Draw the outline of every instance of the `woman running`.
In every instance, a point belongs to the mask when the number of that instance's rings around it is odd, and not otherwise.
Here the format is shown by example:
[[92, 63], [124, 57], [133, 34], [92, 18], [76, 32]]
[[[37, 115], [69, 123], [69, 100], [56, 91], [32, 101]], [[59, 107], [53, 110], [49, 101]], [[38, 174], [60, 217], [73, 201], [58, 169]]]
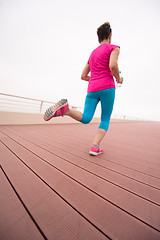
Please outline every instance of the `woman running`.
[[[88, 87], [87, 95], [85, 101], [85, 105], [83, 114], [80, 112], [69, 107], [67, 99], [61, 99], [58, 103], [51, 107], [46, 111], [44, 116], [44, 120], [47, 121], [54, 117], [62, 116], [67, 115], [76, 120], [84, 124], [88, 124], [92, 119], [99, 101], [101, 102], [101, 122], [100, 124], [92, 145], [90, 149], [89, 154], [95, 156], [102, 153], [104, 149], [100, 148], [100, 143], [104, 137], [108, 129], [111, 115], [113, 108], [115, 96], [115, 84], [113, 75], [118, 83], [123, 83], [123, 77], [120, 77], [119, 72], [118, 63], [118, 59], [120, 50], [119, 46], [111, 44], [111, 40], [112, 30], [108, 21], [97, 29], [98, 40], [100, 44], [97, 48], [93, 50], [85, 67], [81, 75], [81, 79], [89, 82]], [[91, 71], [91, 76], [88, 75]]]

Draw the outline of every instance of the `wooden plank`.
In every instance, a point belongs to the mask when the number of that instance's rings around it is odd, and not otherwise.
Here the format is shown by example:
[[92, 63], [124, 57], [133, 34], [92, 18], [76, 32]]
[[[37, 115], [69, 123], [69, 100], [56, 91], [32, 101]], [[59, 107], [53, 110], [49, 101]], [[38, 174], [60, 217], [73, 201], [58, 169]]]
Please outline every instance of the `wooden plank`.
[[[107, 152], [107, 157], [112, 157], [115, 161], [123, 163], [129, 167], [136, 168], [136, 170], [140, 170], [141, 168], [147, 171], [152, 171], [152, 167], [155, 170], [160, 169], [160, 165], [158, 159], [160, 155], [158, 147], [158, 141], [154, 140], [156, 136], [145, 134], [137, 139], [136, 136], [135, 131], [131, 133], [126, 130], [123, 134], [123, 139], [120, 131], [115, 133], [112, 128], [112, 133], [105, 137], [102, 144], [105, 146], [106, 145]], [[41, 132], [41, 137], [47, 137], [50, 141], [61, 142], [63, 135], [63, 144], [67, 143], [68, 145], [72, 145], [77, 146], [80, 150], [85, 151], [84, 150], [88, 152], [88, 148], [90, 147], [89, 140], [91, 143], [92, 137], [84, 136], [87, 129], [80, 125], [76, 128], [81, 130], [81, 134], [78, 136], [79, 131], [74, 131], [75, 128], [72, 127], [73, 131], [67, 132], [68, 128], [67, 125], [64, 129], [64, 126], [60, 127], [58, 132], [55, 132], [55, 126], [48, 126], [48, 128], [44, 128], [43, 126], [36, 126], [37, 134], [39, 134], [39, 127], [45, 131]], [[87, 131], [87, 135], [92, 135], [92, 129], [89, 125], [88, 129], [91, 131]], [[154, 149], [149, 149], [152, 141], [156, 143], [151, 147]], [[128, 135], [132, 135], [132, 138], [128, 140]], [[33, 129], [33, 126], [29, 128], [29, 129]], [[89, 147], [86, 149], [86, 145]], [[119, 130], [124, 130], [120, 128]], [[142, 142], [143, 144], [145, 146], [142, 146]], [[73, 140], [76, 139], [76, 142]], [[74, 132], [76, 132], [76, 136]], [[158, 136], [158, 131], [157, 134]]]
[[[58, 195], [56, 194], [54, 190], [49, 187], [37, 176], [28, 168], [10, 151], [7, 150], [9, 149], [0, 142], [0, 149], [2, 160], [3, 167], [18, 193], [36, 221], [40, 228], [41, 228], [47, 239], [62, 239], [66, 240], [73, 239], [73, 240], [78, 239], [109, 239], [97, 229], [68, 204]], [[32, 161], [32, 158], [29, 160]], [[16, 224], [16, 222], [13, 223]]]
[[[47, 181], [47, 183], [51, 186], [73, 205], [83, 213], [86, 217], [91, 219], [99, 228], [103, 228], [106, 233], [107, 234], [112, 237], [120, 239], [119, 236], [119, 226], [120, 222], [123, 229], [123, 239], [128, 239], [127, 237], [131, 235], [131, 239], [147, 239], [148, 237], [158, 239], [160, 236], [159, 232], [148, 226], [135, 218], [118, 207], [114, 205], [115, 199], [120, 199], [120, 205], [127, 205], [128, 197], [124, 198], [125, 192], [124, 192], [119, 195], [117, 189], [112, 188], [108, 185], [101, 180], [83, 172], [70, 165], [67, 165], [63, 162], [61, 162], [61, 169], [65, 167], [65, 171], [70, 175], [67, 176], [61, 172], [47, 164], [41, 161], [38, 156], [36, 156], [19, 145], [8, 139], [9, 140], [5, 140], [5, 144], [10, 148], [27, 164], [40, 176]], [[143, 206], [143, 212], [145, 221], [148, 214], [153, 214], [146, 220], [148, 221], [153, 220], [152, 224], [157, 227], [157, 219], [158, 215], [152, 205], [150, 203], [148, 211], [147, 206], [144, 201], [138, 202], [138, 199], [136, 202], [130, 201], [131, 208], [137, 208], [138, 203], [138, 208]], [[60, 158], [52, 155], [47, 155], [47, 160], [55, 163], [55, 161], [60, 162]], [[106, 197], [106, 194], [110, 194], [107, 196], [113, 201], [106, 201], [108, 200], [99, 196], [93, 192], [95, 190], [101, 193], [102, 196]], [[83, 186], [72, 179], [69, 176], [73, 177], [82, 183], [92, 188], [92, 191]], [[63, 182], [66, 185], [62, 185]], [[108, 190], [106, 187], [108, 186]]]
[[[132, 214], [137, 216], [141, 219], [149, 224], [153, 225], [155, 227], [160, 228], [160, 222], [157, 221], [160, 217], [160, 210], [159, 206], [152, 204], [149, 202], [139, 198], [138, 196], [126, 191], [124, 189], [112, 184], [108, 182], [103, 179], [97, 177], [97, 173], [95, 176], [89, 172], [83, 170], [86, 169], [88, 164], [91, 164], [87, 162], [83, 163], [83, 169], [69, 163], [69, 162], [64, 161], [64, 158], [77, 163], [79, 159], [77, 159], [70, 154], [65, 153], [60, 159], [56, 156], [32, 144], [25, 141], [25, 145], [32, 151], [46, 160], [53, 164], [58, 168], [65, 172], [77, 180], [79, 176], [79, 182], [83, 181], [83, 184], [89, 184], [90, 188], [95, 188], [95, 182], [98, 187], [99, 192], [98, 193], [106, 198], [108, 198], [116, 204], [120, 206], [127, 211], [131, 212]], [[155, 195], [155, 201], [159, 203], [160, 196], [158, 191], [155, 189], [149, 188], [146, 192], [151, 195]], [[97, 166], [92, 165], [91, 168], [95, 171], [97, 170]], [[141, 207], [142, 205], [145, 210], [145, 214]], [[151, 218], [151, 212], [154, 216], [154, 218]], [[103, 172], [103, 169], [100, 169], [99, 172]], [[20, 141], [24, 144], [24, 140]], [[105, 190], [101, 186], [105, 186]], [[144, 188], [140, 188], [141, 192]], [[120, 195], [122, 199], [118, 199]], [[123, 200], [126, 198], [127, 202]], [[82, 160], [80, 164], [82, 166]], [[54, 161], [52, 160], [54, 156]], [[6, 142], [9, 144], [9, 141]], [[15, 147], [14, 150], [15, 152]], [[105, 177], [105, 172], [104, 175]]]
[[[157, 132], [152, 134], [152, 128], [153, 124], [152, 123], [148, 123], [148, 129], [150, 129], [150, 131], [142, 131], [143, 129], [143, 125], [139, 125], [138, 123], [134, 123], [130, 124], [120, 124], [119, 123], [118, 128], [116, 124], [111, 124], [111, 128], [104, 139], [102, 143], [102, 145], [106, 145], [110, 150], [110, 148], [114, 150], [119, 155], [127, 153], [126, 148], [135, 152], [136, 150], [137, 154], [136, 159], [131, 157], [135, 157], [135, 154], [132, 155], [132, 151], [128, 160], [129, 163], [131, 160], [134, 162], [139, 159], [141, 159], [141, 163], [146, 164], [146, 158], [152, 157], [150, 164], [154, 164], [154, 153], [157, 154], [158, 148], [158, 141], [157, 141], [160, 136], [160, 124], [156, 127], [157, 131]], [[68, 139], [76, 134], [77, 134], [78, 137], [79, 131], [78, 129], [82, 130], [81, 131], [81, 136], [83, 133], [85, 137], [83, 140], [85, 145], [90, 138], [90, 134], [91, 136], [91, 140], [95, 133], [96, 128], [96, 124], [95, 127], [94, 134], [92, 133], [93, 129], [93, 124], [92, 127], [88, 126], [87, 127], [83, 126], [82, 127], [78, 126], [77, 129], [73, 128], [73, 131], [67, 132], [67, 126], [65, 130], [65, 132], [63, 127], [59, 129], [59, 137], [61, 137], [61, 132], [63, 132], [63, 137], [68, 137]], [[53, 128], [50, 125], [50, 136], [52, 136], [56, 135], [55, 131], [52, 131]], [[75, 139], [78, 143], [79, 139], [79, 138]], [[150, 150], [152, 150], [151, 155], [150, 154]], [[157, 163], [159, 163], [158, 159], [157, 158]], [[129, 126], [128, 128], [125, 126]], [[142, 158], [145, 157], [145, 159]], [[149, 164], [149, 160], [148, 163]]]
[[[52, 146], [53, 148], [57, 148], [62, 150], [65, 152], [70, 152], [74, 155], [81, 157], [87, 160], [87, 159], [98, 165], [105, 166], [103, 167], [114, 171], [122, 175], [125, 175], [145, 183], [151, 185], [156, 186], [154, 187], [160, 188], [160, 183], [159, 179], [160, 175], [160, 171], [156, 170], [157, 175], [150, 176], [149, 174], [142, 172], [132, 169], [134, 168], [129, 168], [127, 162], [127, 158], [126, 161], [125, 166], [123, 165], [118, 157], [109, 156], [104, 154], [95, 159], [88, 156], [88, 150], [87, 153], [83, 151], [74, 148], [75, 144], [74, 143], [69, 146], [66, 144], [64, 144], [65, 141], [63, 137], [63, 146], [62, 143], [57, 143], [57, 138], [56, 136], [54, 141], [54, 139], [50, 140], [48, 138], [44, 138], [43, 135], [39, 135], [37, 131], [37, 135], [35, 138], [35, 134], [31, 135], [33, 140], [33, 135], [36, 142], [40, 140], [42, 140], [43, 144], [47, 143], [47, 144]], [[22, 137], [26, 139], [31, 140], [31, 138], [28, 134], [28, 138], [26, 134], [24, 136], [22, 133]], [[147, 168], [147, 170], [149, 169], [151, 168]]]
[[[127, 190], [132, 192], [133, 193], [137, 194], [143, 198], [148, 199], [148, 201], [154, 202], [154, 203], [159, 205], [160, 207], [160, 191], [159, 190], [155, 188], [136, 181], [130, 178], [127, 178], [122, 175], [115, 173], [117, 172], [110, 171], [102, 166], [95, 164], [92, 157], [83, 158], [76, 156], [71, 153], [63, 151], [65, 150], [65, 146], [63, 150], [59, 149], [56, 147], [38, 139], [34, 139], [34, 137], [30, 138], [26, 138], [31, 141], [29, 142], [17, 136], [10, 134], [15, 140], [19, 142], [26, 147], [37, 154], [39, 154], [42, 148], [42, 153], [41, 157], [44, 158], [46, 157], [46, 152], [44, 151], [43, 150], [46, 150], [64, 159], [70, 163], [86, 170], [101, 178], [105, 179], [107, 181], [126, 189]], [[37, 146], [41, 147], [39, 148], [35, 147]], [[33, 145], [35, 144], [36, 146]]]
[[[40, 135], [36, 125], [36, 129], [33, 131], [35, 132], [25, 131], [25, 129], [27, 129], [22, 127], [21, 132], [18, 131], [18, 135], [30, 140], [32, 138], [39, 139], [43, 140], [43, 143], [47, 142], [46, 143], [63, 150], [65, 152], [72, 152], [73, 155], [80, 156], [85, 159], [87, 159], [98, 165], [103, 166], [110, 171], [115, 172], [118, 174], [131, 178], [132, 178], [140, 182], [144, 182], [144, 183], [157, 188], [160, 188], [160, 183], [159, 178], [155, 177], [155, 175], [152, 176], [143, 172], [134, 169], [129, 167], [127, 163], [127, 159], [125, 160], [125, 164], [121, 163], [121, 159], [117, 157], [117, 158], [110, 156], [103, 154], [104, 155], [97, 158], [96, 157], [96, 162], [94, 158], [89, 158], [88, 153], [84, 152], [84, 150], [75, 149], [75, 143], [69, 145], [65, 144], [65, 140], [63, 137], [63, 146], [62, 143], [57, 143], [57, 136], [55, 136], [55, 139], [50, 140], [49, 138], [51, 134], [50, 133], [50, 128], [49, 130], [49, 134], [47, 131], [43, 134]], [[12, 135], [10, 136], [16, 137], [15, 132], [17, 135], [17, 132], [12, 129], [11, 131], [14, 131]], [[8, 133], [11, 134], [10, 130]], [[28, 132], [31, 134], [29, 136]], [[158, 175], [159, 177], [159, 173], [158, 171]]]
[[0, 238], [4, 240], [13, 239], [38, 239], [36, 240], [44, 239], [28, 214], [9, 183], [1, 168], [0, 169]]
[[0, 139], [8, 137], [0, 131]]

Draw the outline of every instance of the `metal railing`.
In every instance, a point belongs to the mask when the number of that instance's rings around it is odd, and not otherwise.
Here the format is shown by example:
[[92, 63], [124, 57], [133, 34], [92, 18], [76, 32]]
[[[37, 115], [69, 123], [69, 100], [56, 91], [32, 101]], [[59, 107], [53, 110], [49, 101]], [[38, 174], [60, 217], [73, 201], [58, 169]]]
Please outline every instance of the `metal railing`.
[[[44, 113], [47, 108], [56, 103], [54, 102], [48, 101], [25, 97], [14, 95], [2, 93], [0, 93], [0, 111], [6, 111], [21, 112], [40, 113]], [[84, 109], [80, 107], [70, 106], [71, 108], [76, 109]]]
[[[10, 94], [0, 93], [0, 111], [17, 112], [40, 113], [44, 113], [47, 108], [56, 103], [54, 102], [48, 101], [31, 98], [13, 95]], [[117, 119], [121, 119], [138, 120], [138, 118], [129, 116], [126, 115], [113, 113], [111, 117]], [[99, 107], [99, 105], [96, 111], [95, 116], [96, 117], [100, 117], [100, 113], [101, 111]], [[82, 112], [83, 112], [84, 107], [80, 107], [70, 106], [71, 108], [79, 110]]]

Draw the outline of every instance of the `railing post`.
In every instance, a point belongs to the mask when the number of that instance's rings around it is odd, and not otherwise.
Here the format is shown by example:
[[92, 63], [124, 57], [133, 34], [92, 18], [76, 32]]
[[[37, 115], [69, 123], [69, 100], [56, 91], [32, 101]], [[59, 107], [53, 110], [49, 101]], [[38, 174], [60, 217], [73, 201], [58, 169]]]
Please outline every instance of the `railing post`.
[[40, 114], [42, 111], [42, 109], [43, 101], [41, 101], [40, 110]]

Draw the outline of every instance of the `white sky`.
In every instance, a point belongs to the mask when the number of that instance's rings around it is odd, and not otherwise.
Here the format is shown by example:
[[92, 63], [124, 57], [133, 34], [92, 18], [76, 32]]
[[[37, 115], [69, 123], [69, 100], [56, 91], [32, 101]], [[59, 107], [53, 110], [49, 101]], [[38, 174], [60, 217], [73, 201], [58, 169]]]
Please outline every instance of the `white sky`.
[[119, 60], [119, 66], [124, 78], [124, 83], [122, 87], [116, 90], [116, 97], [114, 109], [114, 113], [118, 113], [152, 120], [160, 120], [160, 77], [159, 73], [160, 63], [159, 59], [160, 51], [159, 45], [160, 41], [160, 0], [137, 0], [133, 1], [121, 0], [122, 1], [114, 0], [110, 1], [106, 0], [42, 0], [0, 0], [0, 92], [22, 96], [53, 101], [57, 101], [62, 98], [68, 98], [71, 105], [83, 107], [87, 89], [87, 82], [80, 80], [81, 73], [87, 61], [92, 50], [98, 46], [96, 31], [99, 26], [108, 20], [111, 24], [112, 30], [112, 44], [120, 45], [121, 49]]

